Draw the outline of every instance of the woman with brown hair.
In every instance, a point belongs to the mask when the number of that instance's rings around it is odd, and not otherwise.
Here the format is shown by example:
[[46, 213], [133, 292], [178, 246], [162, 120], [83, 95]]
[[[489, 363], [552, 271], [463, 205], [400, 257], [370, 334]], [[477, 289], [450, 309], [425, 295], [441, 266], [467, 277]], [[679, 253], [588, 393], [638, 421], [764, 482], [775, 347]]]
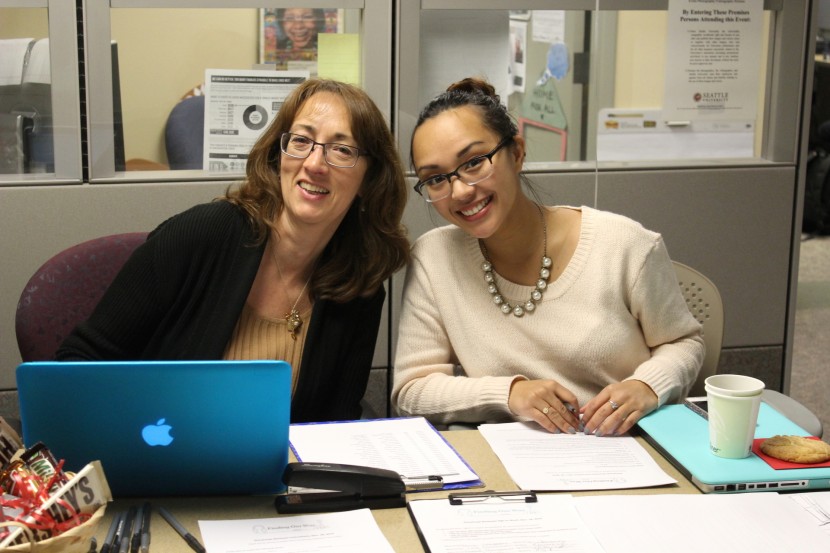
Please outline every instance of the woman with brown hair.
[[401, 220], [406, 201], [405, 181], [394, 141], [381, 112], [365, 92], [351, 85], [313, 78], [295, 89], [249, 154], [245, 180], [212, 203], [196, 206], [163, 222], [131, 256], [91, 316], [66, 339], [55, 357], [60, 360], [284, 359], [293, 366], [292, 422], [359, 418], [360, 405], [370, 370], [385, 294], [382, 282], [408, 261], [409, 247]]

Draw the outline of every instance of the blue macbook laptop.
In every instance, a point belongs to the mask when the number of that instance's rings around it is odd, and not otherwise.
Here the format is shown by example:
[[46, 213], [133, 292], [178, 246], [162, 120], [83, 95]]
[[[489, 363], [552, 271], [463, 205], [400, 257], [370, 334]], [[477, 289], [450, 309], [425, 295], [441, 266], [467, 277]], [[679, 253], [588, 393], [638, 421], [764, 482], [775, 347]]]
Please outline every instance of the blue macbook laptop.
[[41, 440], [58, 459], [64, 459], [66, 469], [76, 471], [92, 460], [100, 460], [114, 496], [269, 494], [284, 491], [282, 476], [288, 460], [288, 433], [290, 418], [291, 367], [284, 361], [181, 361], [173, 362], [36, 362], [20, 364], [16, 372], [24, 444], [28, 447]]
[[[743, 459], [726, 459], [715, 456], [709, 450], [708, 421], [687, 406], [678, 404], [664, 406], [643, 418], [637, 423], [644, 438], [702, 491], [720, 493], [817, 489], [830, 489], [830, 467], [822, 467], [775, 470], [761, 458], [753, 454]], [[761, 402], [755, 438], [768, 438], [777, 434], [808, 436], [807, 432], [770, 406]]]

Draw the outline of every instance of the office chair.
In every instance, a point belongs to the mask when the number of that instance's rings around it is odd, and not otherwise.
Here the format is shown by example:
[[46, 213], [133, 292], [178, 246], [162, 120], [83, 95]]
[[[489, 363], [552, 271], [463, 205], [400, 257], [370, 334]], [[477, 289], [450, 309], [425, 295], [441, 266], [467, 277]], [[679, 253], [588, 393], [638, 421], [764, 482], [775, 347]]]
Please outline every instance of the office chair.
[[145, 241], [147, 232], [133, 232], [99, 237], [71, 247], [57, 254], [44, 263], [29, 280], [20, 297], [16, 311], [15, 330], [22, 361], [51, 360], [60, 344], [77, 324], [88, 318], [112, 280], [136, 247]]
[[690, 392], [690, 396], [705, 396], [704, 382], [707, 377], [716, 374], [721, 350], [724, 325], [724, 312], [722, 300], [718, 290], [714, 283], [698, 271], [680, 262], [673, 261], [675, 271], [682, 294], [691, 313], [702, 326], [702, 334], [706, 348], [706, 354], [699, 375]]
[[[680, 262], [673, 261], [673, 263], [681, 291], [692, 314], [702, 325], [702, 335], [706, 348], [705, 357], [699, 375], [690, 392], [690, 396], [706, 396], [704, 382], [707, 377], [716, 374], [721, 350], [724, 325], [724, 308], [720, 294], [715, 284], [700, 272]], [[823, 433], [822, 423], [811, 411], [794, 399], [775, 390], [765, 389], [762, 395], [762, 400], [786, 416], [812, 435], [821, 437]]]
[[203, 144], [205, 97], [201, 96], [189, 96], [178, 102], [171, 111], [165, 126], [165, 145], [170, 170], [203, 169]]

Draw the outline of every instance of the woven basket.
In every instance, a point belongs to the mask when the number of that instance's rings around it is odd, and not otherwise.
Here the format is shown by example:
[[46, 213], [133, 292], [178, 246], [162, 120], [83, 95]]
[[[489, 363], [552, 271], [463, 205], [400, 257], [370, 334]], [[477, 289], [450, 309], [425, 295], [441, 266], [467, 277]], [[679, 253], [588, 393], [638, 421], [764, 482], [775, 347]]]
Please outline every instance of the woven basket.
[[91, 539], [95, 534], [100, 521], [104, 515], [107, 505], [105, 504], [96, 510], [88, 521], [65, 532], [55, 537], [38, 542], [34, 541], [9, 547], [0, 548], [0, 553], [88, 553]]

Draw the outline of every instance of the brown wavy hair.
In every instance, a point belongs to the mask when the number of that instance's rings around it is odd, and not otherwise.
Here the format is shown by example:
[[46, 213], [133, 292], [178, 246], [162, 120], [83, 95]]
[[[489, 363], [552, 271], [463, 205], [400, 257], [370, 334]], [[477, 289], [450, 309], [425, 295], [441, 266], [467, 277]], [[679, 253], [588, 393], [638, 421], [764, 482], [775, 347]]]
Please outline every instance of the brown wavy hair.
[[250, 217], [258, 245], [266, 240], [284, 206], [279, 180], [281, 157], [279, 142], [282, 133], [289, 131], [297, 114], [308, 99], [320, 92], [335, 93], [343, 99], [350, 117], [351, 132], [361, 150], [368, 152], [368, 166], [361, 188], [361, 196], [356, 197], [318, 262], [311, 280], [311, 293], [316, 298], [344, 302], [360, 296], [369, 296], [375, 293], [385, 280], [409, 261], [409, 243], [401, 221], [407, 198], [405, 178], [394, 138], [381, 112], [365, 91], [353, 85], [326, 79], [309, 79], [302, 83], [288, 96], [271, 124], [253, 146], [247, 159], [246, 178], [238, 187], [227, 189], [224, 199], [242, 208]]

